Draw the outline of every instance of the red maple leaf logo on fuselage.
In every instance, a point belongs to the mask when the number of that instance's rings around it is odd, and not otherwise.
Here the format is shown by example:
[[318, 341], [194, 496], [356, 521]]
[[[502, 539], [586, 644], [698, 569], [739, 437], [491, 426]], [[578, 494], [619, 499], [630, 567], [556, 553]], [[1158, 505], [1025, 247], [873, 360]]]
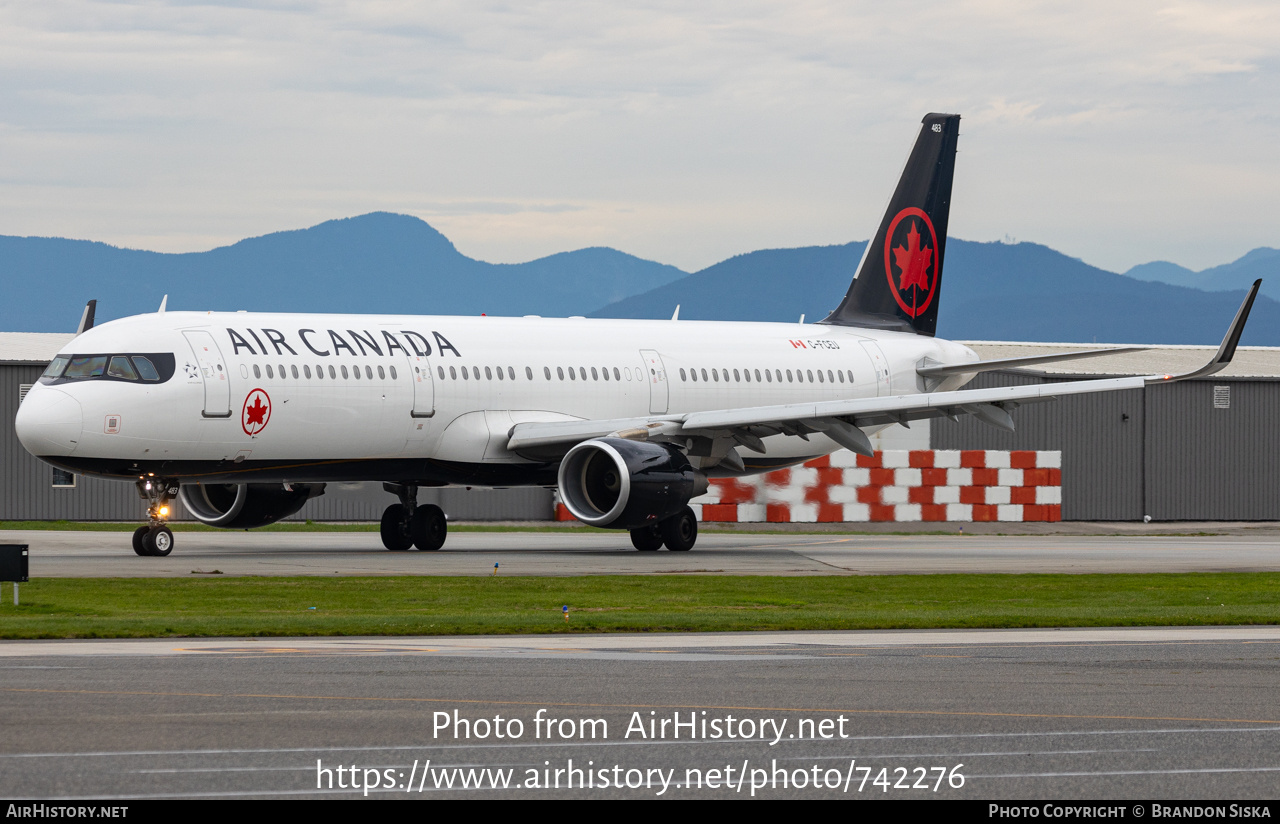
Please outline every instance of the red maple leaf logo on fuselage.
[[263, 430], [269, 421], [271, 414], [271, 401], [266, 392], [260, 389], [254, 389], [246, 398], [242, 412], [242, 428], [246, 435], [254, 436]]
[[908, 288], [915, 286], [923, 292], [929, 292], [928, 274], [933, 258], [933, 249], [920, 247], [920, 234], [913, 220], [907, 235], [907, 247], [898, 246], [893, 248], [895, 263], [901, 271], [898, 290], [905, 292]]
[[257, 424], [262, 424], [268, 407], [262, 404], [260, 396], [254, 399], [254, 405], [246, 407], [246, 424], [250, 425]]

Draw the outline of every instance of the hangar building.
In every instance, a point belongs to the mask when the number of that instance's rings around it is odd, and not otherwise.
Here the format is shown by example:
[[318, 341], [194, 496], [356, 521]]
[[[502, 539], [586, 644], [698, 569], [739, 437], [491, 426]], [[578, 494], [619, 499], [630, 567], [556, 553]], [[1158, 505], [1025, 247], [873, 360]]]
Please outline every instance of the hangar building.
[[[1060, 450], [1062, 454], [1062, 520], [1174, 520], [1280, 520], [1280, 347], [1239, 347], [1231, 364], [1216, 375], [1164, 385], [1154, 384], [1140, 389], [1080, 395], [1025, 406], [1012, 413], [1018, 429], [1010, 434], [962, 416], [958, 423], [943, 418], [930, 422], [929, 443], [936, 449]], [[974, 388], [1192, 371], [1210, 360], [1217, 347], [1161, 346], [1140, 351], [980, 375], [968, 386]], [[1108, 347], [1103, 345], [970, 342], [983, 360]]]

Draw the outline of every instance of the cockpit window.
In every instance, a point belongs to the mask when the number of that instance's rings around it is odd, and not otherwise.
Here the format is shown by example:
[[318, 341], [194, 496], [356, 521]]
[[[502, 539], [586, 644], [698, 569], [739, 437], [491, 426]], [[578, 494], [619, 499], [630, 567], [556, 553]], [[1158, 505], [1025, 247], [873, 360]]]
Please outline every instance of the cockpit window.
[[107, 356], [73, 356], [63, 376], [66, 379], [82, 379], [97, 378], [102, 376], [107, 363]]
[[108, 365], [107, 374], [111, 377], [127, 380], [137, 380], [137, 374], [127, 357], [121, 356], [112, 356]]
[[56, 378], [60, 376], [70, 360], [70, 357], [60, 355], [54, 358], [41, 377], [44, 378]]
[[138, 355], [139, 356], [133, 356], [132, 360], [143, 380], [148, 381], [158, 381], [161, 379], [159, 374], [151, 360], [146, 357]]
[[41, 376], [40, 382], [44, 384], [58, 384], [88, 380], [122, 381], [148, 383], [162, 383], [172, 378], [176, 370], [176, 359], [174, 353], [148, 353], [144, 354], [73, 354], [57, 356]]

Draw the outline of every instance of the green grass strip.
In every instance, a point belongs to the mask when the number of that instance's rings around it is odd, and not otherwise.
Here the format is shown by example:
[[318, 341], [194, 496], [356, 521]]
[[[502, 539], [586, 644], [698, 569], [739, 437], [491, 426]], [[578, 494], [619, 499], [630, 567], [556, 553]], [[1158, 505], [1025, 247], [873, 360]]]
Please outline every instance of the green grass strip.
[[[21, 606], [12, 605], [12, 584], [3, 585], [4, 604], [0, 606], [0, 638], [53, 638], [468, 634], [586, 632], [708, 631], [1280, 624], [1280, 573], [1198, 573], [1133, 575], [954, 575], [803, 577], [723, 576], [217, 578], [167, 579], [43, 579], [21, 585]], [[570, 621], [562, 619], [562, 605], [570, 606]]]

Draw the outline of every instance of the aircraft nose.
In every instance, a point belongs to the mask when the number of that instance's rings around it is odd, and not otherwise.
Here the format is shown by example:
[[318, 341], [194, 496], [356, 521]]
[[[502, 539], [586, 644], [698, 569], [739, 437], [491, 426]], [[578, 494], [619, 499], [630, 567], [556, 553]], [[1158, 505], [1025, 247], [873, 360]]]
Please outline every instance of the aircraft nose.
[[30, 392], [19, 408], [15, 422], [15, 430], [19, 440], [28, 451], [37, 456], [65, 456], [73, 453], [81, 437], [83, 425], [83, 414], [81, 406], [72, 396], [60, 390], [44, 387], [37, 387]]

